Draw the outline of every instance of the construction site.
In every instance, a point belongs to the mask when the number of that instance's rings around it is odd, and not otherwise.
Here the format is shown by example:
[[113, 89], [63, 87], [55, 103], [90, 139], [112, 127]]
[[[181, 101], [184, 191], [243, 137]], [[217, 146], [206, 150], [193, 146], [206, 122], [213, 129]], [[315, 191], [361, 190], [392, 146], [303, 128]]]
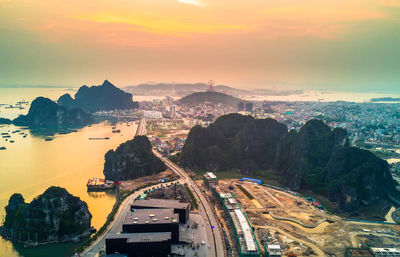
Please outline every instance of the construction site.
[[[285, 189], [264, 185], [260, 181], [249, 179], [229, 179], [227, 180], [218, 180], [217, 184], [205, 191], [209, 200], [214, 204], [216, 213], [220, 220], [225, 236], [228, 256], [288, 256], [345, 256], [346, 248], [371, 247], [390, 247], [395, 248], [400, 246], [400, 230], [398, 224], [349, 220], [329, 213], [325, 209], [319, 202], [310, 197], [303, 196]], [[203, 180], [196, 181], [206, 188], [208, 173]], [[250, 226], [248, 232], [246, 223]]]

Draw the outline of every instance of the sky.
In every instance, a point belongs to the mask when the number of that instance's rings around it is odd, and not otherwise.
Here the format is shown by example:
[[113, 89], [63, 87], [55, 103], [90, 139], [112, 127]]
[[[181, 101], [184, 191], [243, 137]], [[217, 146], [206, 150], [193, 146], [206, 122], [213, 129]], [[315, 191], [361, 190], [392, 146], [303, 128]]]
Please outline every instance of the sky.
[[105, 78], [119, 86], [133, 85], [146, 82], [206, 82], [213, 79], [215, 83], [244, 88], [291, 88], [388, 92], [400, 92], [400, 0], [232, 0], [56, 0], [0, 0], [0, 85], [69, 85], [74, 86], [100, 84]]

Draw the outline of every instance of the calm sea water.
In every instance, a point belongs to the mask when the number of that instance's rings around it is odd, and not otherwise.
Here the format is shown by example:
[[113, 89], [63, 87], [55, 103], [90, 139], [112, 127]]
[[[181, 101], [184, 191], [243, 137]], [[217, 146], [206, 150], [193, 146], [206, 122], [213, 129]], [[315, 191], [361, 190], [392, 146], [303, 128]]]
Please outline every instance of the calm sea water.
[[[80, 129], [76, 132], [64, 135], [56, 135], [53, 141], [44, 141], [45, 136], [36, 134], [29, 130], [11, 125], [0, 125], [0, 133], [19, 129], [29, 135], [25, 138], [17, 132], [12, 134], [13, 144], [0, 137], [0, 146], [4, 146], [8, 149], [0, 152], [0, 217], [2, 221], [5, 213], [4, 207], [8, 204], [9, 197], [16, 192], [21, 193], [28, 202], [52, 185], [64, 187], [72, 194], [87, 202], [89, 209], [93, 216], [92, 225], [97, 228], [101, 227], [115, 202], [115, 196], [104, 192], [90, 193], [86, 192], [86, 183], [89, 178], [96, 177], [103, 177], [104, 156], [107, 151], [132, 138], [136, 130], [136, 125], [118, 124], [121, 134], [112, 133], [111, 125], [107, 123], [101, 123]], [[71, 256], [74, 244], [61, 244], [29, 249], [18, 246], [0, 238], [0, 257], [36, 257]], [[22, 99], [29, 101], [38, 96], [46, 96], [56, 100], [61, 94], [66, 93], [65, 89], [16, 89], [14, 94], [8, 89], [0, 89], [0, 103], [16, 104], [15, 102]], [[0, 108], [0, 117], [14, 118], [19, 114], [28, 112], [28, 108], [23, 110]], [[88, 140], [89, 137], [110, 137], [110, 140]]]

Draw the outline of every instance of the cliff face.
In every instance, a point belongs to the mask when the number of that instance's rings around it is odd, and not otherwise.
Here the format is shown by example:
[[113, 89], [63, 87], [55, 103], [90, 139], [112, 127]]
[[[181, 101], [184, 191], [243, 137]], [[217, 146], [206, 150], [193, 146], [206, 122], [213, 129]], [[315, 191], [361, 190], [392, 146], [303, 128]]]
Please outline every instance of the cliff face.
[[288, 132], [286, 126], [272, 119], [258, 120], [237, 114], [230, 114], [219, 118], [207, 128], [197, 126], [191, 129], [181, 155], [181, 164], [185, 167], [215, 171], [228, 170], [234, 168], [240, 169], [242, 173], [250, 174], [255, 170], [263, 170], [274, 169], [282, 175], [281, 183], [295, 190], [310, 190], [327, 197], [331, 200], [338, 203], [343, 210], [355, 210], [361, 205], [366, 205], [390, 195], [394, 195], [396, 183], [391, 176], [387, 162], [379, 158], [370, 152], [349, 146], [346, 130], [338, 128], [332, 130], [323, 122], [319, 120], [312, 120], [306, 123], [298, 132], [292, 131]]
[[13, 124], [19, 125], [35, 127], [53, 127], [73, 125], [85, 125], [93, 122], [92, 116], [81, 109], [76, 108], [69, 110], [67, 108], [59, 106], [58, 104], [47, 98], [41, 97], [37, 97], [32, 103], [30, 107], [29, 111], [27, 115], [21, 115], [17, 118], [12, 121]]
[[319, 187], [323, 175], [322, 168], [326, 166], [331, 156], [333, 151], [348, 146], [347, 133], [344, 129], [337, 128], [332, 131], [325, 123], [319, 120], [311, 120], [302, 127], [299, 132], [291, 131], [288, 135], [280, 141], [276, 150], [276, 155], [274, 168], [282, 172], [284, 179], [283, 183], [294, 189], [299, 189], [306, 185], [312, 187]]
[[204, 128], [197, 126], [191, 129], [182, 152], [181, 162], [184, 167], [198, 168], [213, 171], [233, 169], [234, 168], [241, 169], [243, 173], [249, 173], [256, 169], [265, 169], [270, 168], [275, 157], [275, 152], [276, 146], [280, 139], [287, 134], [287, 129], [285, 125], [271, 119], [257, 120], [249, 116], [245, 116], [238, 114], [230, 114], [219, 117], [210, 127]]
[[132, 140], [130, 140], [120, 145], [115, 151], [113, 150], [108, 151], [105, 156], [104, 173], [106, 179], [117, 181], [121, 181], [133, 179], [144, 176], [152, 175], [166, 170], [166, 165], [152, 153], [152, 147], [150, 142], [146, 136], [137, 136]]
[[4, 118], [0, 118], [0, 124], [11, 124], [11, 120], [9, 119]]
[[86, 203], [68, 193], [64, 188], [56, 187], [49, 187], [43, 194], [38, 196], [30, 203], [25, 203], [24, 198], [19, 194], [15, 194], [10, 197], [9, 203], [6, 207], [6, 214], [3, 232], [4, 237], [13, 241], [24, 242], [37, 242], [41, 243], [52, 242], [65, 242], [86, 235], [90, 232], [92, 216], [89, 211]]
[[93, 87], [84, 86], [80, 87], [78, 91], [75, 95], [75, 99], [73, 99], [68, 93], [60, 97], [57, 102], [60, 105], [68, 108], [72, 108], [77, 107], [92, 112], [100, 110], [128, 109], [137, 108], [139, 107], [138, 103], [132, 101], [132, 95], [123, 91], [112, 84], [109, 81], [105, 80], [103, 84], [99, 86], [91, 86]]

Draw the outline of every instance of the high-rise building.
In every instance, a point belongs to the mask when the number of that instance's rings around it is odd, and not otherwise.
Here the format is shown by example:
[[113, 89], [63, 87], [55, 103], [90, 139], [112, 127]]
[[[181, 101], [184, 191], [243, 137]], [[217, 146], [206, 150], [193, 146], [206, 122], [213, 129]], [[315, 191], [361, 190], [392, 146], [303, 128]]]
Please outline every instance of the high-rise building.
[[248, 112], [253, 112], [253, 103], [251, 102], [247, 102], [245, 105], [245, 110]]
[[244, 111], [244, 102], [239, 102], [238, 105], [238, 111], [241, 112], [239, 111]]

